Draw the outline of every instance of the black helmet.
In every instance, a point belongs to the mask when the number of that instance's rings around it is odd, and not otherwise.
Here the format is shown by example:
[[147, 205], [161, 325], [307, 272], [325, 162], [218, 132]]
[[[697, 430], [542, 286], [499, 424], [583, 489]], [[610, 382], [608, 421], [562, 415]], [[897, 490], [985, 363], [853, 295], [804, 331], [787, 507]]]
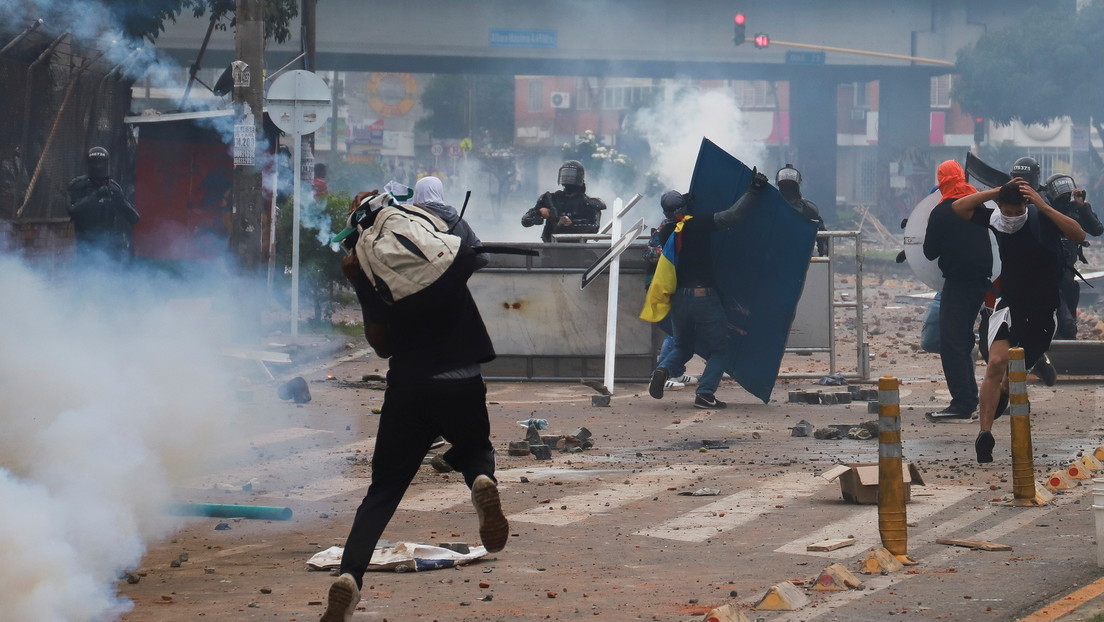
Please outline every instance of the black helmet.
[[579, 161], [574, 160], [570, 160], [563, 163], [559, 170], [558, 177], [558, 183], [562, 186], [582, 186], [585, 182], [585, 170], [583, 166]]
[[790, 181], [800, 185], [802, 180], [800, 172], [790, 163], [786, 163], [786, 165], [776, 173], [776, 184], [785, 181]]
[[1039, 164], [1034, 158], [1028, 157], [1022, 157], [1015, 161], [1010, 172], [1010, 176], [1014, 178], [1019, 177], [1023, 179], [1033, 188], [1038, 188], [1039, 186], [1041, 171]]
[[110, 157], [108, 152], [105, 148], [97, 146], [90, 149], [87, 155], [88, 177], [93, 178], [106, 178], [110, 177]]
[[1059, 198], [1060, 196], [1070, 194], [1075, 190], [1076, 184], [1074, 180], [1071, 176], [1064, 174], [1056, 174], [1047, 179], [1045, 186], [1045, 195], [1048, 201], [1052, 202]]
[[669, 217], [680, 211], [685, 210], [686, 206], [686, 196], [675, 190], [669, 190], [662, 195], [660, 201], [661, 207], [665, 215]]

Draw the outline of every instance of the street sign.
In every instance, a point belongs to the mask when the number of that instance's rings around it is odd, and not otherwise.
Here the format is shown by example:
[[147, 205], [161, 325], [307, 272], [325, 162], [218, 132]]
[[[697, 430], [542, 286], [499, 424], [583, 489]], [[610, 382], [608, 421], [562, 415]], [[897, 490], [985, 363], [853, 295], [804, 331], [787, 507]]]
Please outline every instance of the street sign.
[[785, 63], [793, 65], [821, 65], [825, 64], [825, 52], [821, 51], [800, 51], [788, 50], [785, 56]]
[[447, 148], [448, 156], [449, 158], [454, 159], [460, 158], [462, 154], [462, 150], [459, 144], [449, 144]]
[[435, 157], [440, 157], [444, 152], [444, 148], [441, 143], [436, 143], [436, 142], [431, 145], [431, 150], [430, 148], [431, 154]]
[[332, 102], [330, 90], [322, 78], [312, 72], [304, 70], [295, 70], [282, 75], [275, 80], [269, 89], [267, 97], [267, 104], [269, 115], [275, 125], [282, 131], [300, 136], [313, 133], [321, 127], [329, 118]]

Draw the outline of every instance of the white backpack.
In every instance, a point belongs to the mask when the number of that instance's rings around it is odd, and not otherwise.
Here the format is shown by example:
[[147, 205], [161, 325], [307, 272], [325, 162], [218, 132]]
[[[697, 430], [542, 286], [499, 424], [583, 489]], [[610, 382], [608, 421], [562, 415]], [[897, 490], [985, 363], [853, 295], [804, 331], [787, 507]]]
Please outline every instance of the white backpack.
[[361, 232], [356, 243], [356, 252], [361, 267], [377, 292], [385, 302], [392, 304], [424, 289], [435, 282], [453, 263], [462, 244], [459, 236], [449, 233], [448, 225], [439, 217], [424, 209], [410, 204], [396, 204], [386, 201], [390, 204], [380, 207], [372, 225]]

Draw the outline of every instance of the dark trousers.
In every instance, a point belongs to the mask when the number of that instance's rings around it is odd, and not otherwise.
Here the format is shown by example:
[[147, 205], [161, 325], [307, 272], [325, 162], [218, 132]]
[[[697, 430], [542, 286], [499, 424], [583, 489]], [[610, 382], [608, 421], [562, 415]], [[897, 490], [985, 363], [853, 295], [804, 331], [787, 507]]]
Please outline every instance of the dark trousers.
[[489, 439], [489, 423], [486, 405], [486, 389], [482, 376], [459, 380], [428, 380], [399, 386], [389, 385], [385, 393], [372, 463], [372, 480], [365, 497], [357, 511], [342, 555], [341, 572], [352, 574], [359, 586], [378, 542], [435, 438], [442, 435], [452, 446], [443, 456], [453, 468], [462, 473], [469, 489], [477, 475], [489, 475], [493, 480], [495, 467], [493, 447]]
[[950, 408], [964, 412], [972, 412], [977, 409], [979, 401], [972, 351], [976, 342], [975, 326], [989, 283], [983, 280], [971, 281], [948, 279], [944, 284], [941, 294], [939, 314], [939, 350], [943, 370], [951, 396]]
[[1060, 286], [1060, 304], [1057, 315], [1057, 337], [1061, 339], [1070, 340], [1076, 339], [1077, 331], [1076, 315], [1080, 294], [1080, 286], [1071, 270], [1067, 269], [1064, 273]]

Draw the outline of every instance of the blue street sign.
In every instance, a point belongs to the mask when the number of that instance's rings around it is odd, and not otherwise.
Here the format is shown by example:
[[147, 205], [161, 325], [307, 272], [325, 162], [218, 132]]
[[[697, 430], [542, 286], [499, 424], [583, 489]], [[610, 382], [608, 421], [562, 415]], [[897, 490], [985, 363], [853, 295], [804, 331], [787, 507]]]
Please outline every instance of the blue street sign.
[[821, 51], [786, 51], [785, 60], [785, 64], [804, 65], [821, 65], [825, 64], [825, 52]]

